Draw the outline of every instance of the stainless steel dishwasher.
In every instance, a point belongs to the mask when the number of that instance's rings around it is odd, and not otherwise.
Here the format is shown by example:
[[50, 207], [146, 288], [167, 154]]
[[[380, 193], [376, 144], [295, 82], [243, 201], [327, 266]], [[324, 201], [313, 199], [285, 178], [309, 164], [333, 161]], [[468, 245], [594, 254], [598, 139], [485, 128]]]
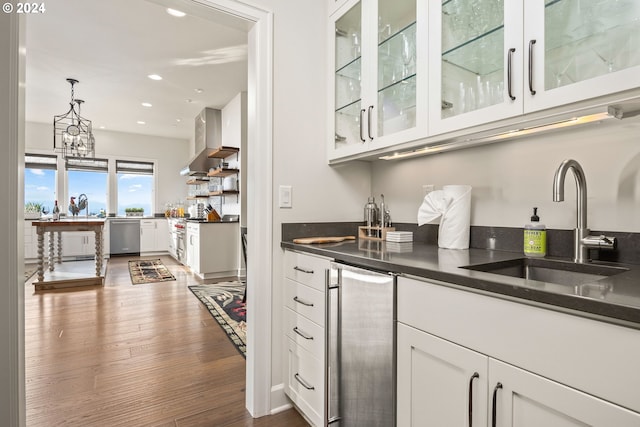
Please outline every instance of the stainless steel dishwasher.
[[140, 219], [111, 219], [109, 224], [110, 228], [110, 255], [140, 255]]
[[381, 273], [332, 262], [327, 283], [326, 302], [326, 353], [325, 386], [327, 394], [325, 402], [325, 420], [331, 427], [386, 427], [395, 426], [396, 365], [394, 356], [396, 315], [395, 311], [396, 277], [389, 273]]

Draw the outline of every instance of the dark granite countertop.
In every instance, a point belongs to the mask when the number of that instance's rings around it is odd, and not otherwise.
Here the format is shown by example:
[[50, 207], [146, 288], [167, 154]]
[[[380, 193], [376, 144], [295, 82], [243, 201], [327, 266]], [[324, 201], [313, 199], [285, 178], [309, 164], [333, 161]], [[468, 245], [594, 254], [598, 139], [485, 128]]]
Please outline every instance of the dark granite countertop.
[[608, 264], [628, 268], [625, 272], [589, 283], [575, 286], [528, 280], [461, 268], [463, 266], [522, 258], [523, 253], [482, 249], [454, 250], [439, 248], [435, 245], [417, 242], [402, 244], [359, 239], [355, 241], [332, 244], [317, 244], [311, 245], [295, 244], [291, 241], [283, 241], [280, 247], [328, 257], [346, 263], [367, 268], [445, 282], [454, 286], [499, 297], [571, 313], [634, 328], [640, 329], [640, 265]]

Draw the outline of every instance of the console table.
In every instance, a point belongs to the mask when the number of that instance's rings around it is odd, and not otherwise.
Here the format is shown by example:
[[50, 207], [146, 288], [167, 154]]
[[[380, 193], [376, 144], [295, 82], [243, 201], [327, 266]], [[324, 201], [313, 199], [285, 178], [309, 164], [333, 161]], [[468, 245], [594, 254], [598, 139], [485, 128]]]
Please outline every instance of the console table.
[[[32, 225], [36, 227], [37, 237], [37, 252], [38, 256], [37, 267], [37, 278], [33, 283], [36, 290], [44, 290], [70, 287], [104, 285], [103, 248], [103, 237], [104, 219], [94, 218], [68, 218], [57, 221], [43, 220], [33, 221]], [[66, 263], [62, 263], [62, 232], [77, 232], [80, 231], [95, 231], [95, 269], [81, 261]], [[45, 278], [44, 256], [45, 258], [44, 235], [49, 232], [48, 263], [48, 271]]]

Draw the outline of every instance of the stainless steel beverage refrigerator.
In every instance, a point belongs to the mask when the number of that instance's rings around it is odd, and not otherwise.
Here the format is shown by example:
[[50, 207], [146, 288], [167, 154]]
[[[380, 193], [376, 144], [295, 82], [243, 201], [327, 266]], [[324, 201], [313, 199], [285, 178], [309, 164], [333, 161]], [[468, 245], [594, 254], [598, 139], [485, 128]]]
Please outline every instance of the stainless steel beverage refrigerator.
[[325, 422], [328, 427], [386, 427], [395, 426], [395, 370], [395, 299], [396, 277], [391, 274], [375, 272], [338, 263], [332, 263], [327, 279], [326, 306], [326, 351], [325, 388], [327, 395], [325, 401]]

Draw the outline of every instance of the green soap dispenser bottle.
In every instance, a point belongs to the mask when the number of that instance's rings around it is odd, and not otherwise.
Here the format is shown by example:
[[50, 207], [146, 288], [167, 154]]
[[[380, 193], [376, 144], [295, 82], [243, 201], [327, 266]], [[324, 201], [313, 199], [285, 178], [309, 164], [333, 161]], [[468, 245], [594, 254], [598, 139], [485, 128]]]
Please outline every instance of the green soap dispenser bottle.
[[531, 222], [525, 225], [524, 230], [524, 255], [531, 257], [544, 257], [546, 254], [546, 229], [545, 225], [540, 223], [540, 219], [537, 214], [537, 207], [533, 207], [533, 214], [531, 217]]

